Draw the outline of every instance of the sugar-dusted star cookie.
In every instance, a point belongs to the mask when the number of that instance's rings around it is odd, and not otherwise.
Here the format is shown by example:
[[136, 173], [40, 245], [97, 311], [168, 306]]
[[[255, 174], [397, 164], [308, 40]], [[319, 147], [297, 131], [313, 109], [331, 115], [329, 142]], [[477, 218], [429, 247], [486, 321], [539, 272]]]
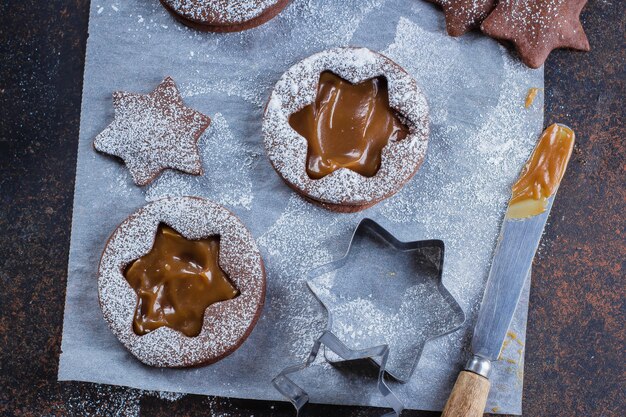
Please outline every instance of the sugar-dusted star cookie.
[[539, 68], [545, 61], [550, 52], [557, 48], [570, 48], [585, 51], [591, 49], [579, 19], [580, 12], [588, 0], [500, 0], [492, 13], [483, 21], [481, 28], [484, 33], [496, 39], [510, 41], [514, 44], [520, 55], [523, 62], [531, 68]]
[[187, 173], [199, 175], [203, 172], [197, 146], [198, 139], [211, 123], [209, 117], [184, 105], [182, 98], [172, 78], [167, 76], [154, 91], [146, 95], [124, 92], [113, 93], [114, 121], [94, 139], [94, 147], [98, 151], [119, 157], [124, 161], [132, 176], [135, 183], [140, 186], [148, 184], [165, 169], [176, 169]]
[[473, 29], [479, 28], [481, 23], [495, 7], [496, 0], [426, 0], [432, 3], [439, 5], [443, 10], [445, 17], [447, 33], [451, 36], [460, 36]]

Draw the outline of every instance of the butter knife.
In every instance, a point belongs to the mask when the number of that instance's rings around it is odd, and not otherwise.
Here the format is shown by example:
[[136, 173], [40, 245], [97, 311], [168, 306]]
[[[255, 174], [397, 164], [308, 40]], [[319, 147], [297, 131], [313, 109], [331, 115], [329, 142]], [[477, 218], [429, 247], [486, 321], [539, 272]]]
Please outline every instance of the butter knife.
[[544, 131], [528, 161], [525, 165], [518, 180], [512, 188], [512, 196], [500, 232], [471, 344], [472, 356], [460, 373], [442, 413], [442, 417], [470, 417], [483, 416], [490, 387], [489, 377], [493, 361], [497, 361], [527, 277], [557, 190], [566, 169], [572, 150], [575, 138], [574, 132], [566, 126], [554, 123]]

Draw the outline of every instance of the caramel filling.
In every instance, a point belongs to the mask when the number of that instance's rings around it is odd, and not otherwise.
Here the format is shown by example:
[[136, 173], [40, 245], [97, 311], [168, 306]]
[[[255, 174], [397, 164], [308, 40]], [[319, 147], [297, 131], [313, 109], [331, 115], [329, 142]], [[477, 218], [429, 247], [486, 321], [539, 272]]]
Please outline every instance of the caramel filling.
[[214, 236], [199, 240], [188, 240], [169, 226], [162, 224], [158, 228], [153, 246], [149, 253], [134, 261], [126, 268], [125, 277], [138, 296], [138, 300], [134, 314], [133, 329], [136, 334], [144, 335], [163, 326], [167, 326], [191, 337], [199, 335], [202, 327], [205, 309], [211, 304], [237, 297], [240, 293], [230, 282], [218, 263], [220, 243], [219, 237]]
[[289, 120], [291, 127], [308, 141], [308, 150], [306, 170], [309, 177], [313, 179], [319, 179], [341, 168], [348, 168], [366, 177], [373, 177], [381, 166], [381, 150], [391, 141], [404, 139], [410, 132], [389, 106], [387, 79], [382, 76], [366, 80], [358, 84], [353, 84], [326, 70], [320, 77], [315, 102], [290, 116]]
[[573, 148], [575, 133], [567, 127], [553, 123], [543, 132], [536, 147], [524, 168], [519, 179], [512, 187], [512, 195], [506, 217], [513, 218], [524, 218], [533, 216], [544, 212], [546, 207], [548, 198], [555, 193], [562, 179]]
[[533, 103], [539, 91], [543, 89], [540, 88], [532, 87], [528, 89], [527, 95], [525, 101], [525, 108], [528, 109]]

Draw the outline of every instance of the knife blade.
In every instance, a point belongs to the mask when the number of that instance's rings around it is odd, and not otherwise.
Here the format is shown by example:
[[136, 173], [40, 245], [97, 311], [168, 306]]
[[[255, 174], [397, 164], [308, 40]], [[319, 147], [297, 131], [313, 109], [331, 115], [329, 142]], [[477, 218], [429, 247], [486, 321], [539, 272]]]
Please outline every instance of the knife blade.
[[502, 225], [477, 321], [472, 338], [471, 347], [472, 354], [494, 362], [498, 358], [526, 279], [529, 274], [532, 261], [539, 243], [554, 198], [550, 197], [545, 212], [523, 221], [506, 217]]
[[471, 343], [472, 357], [459, 375], [441, 417], [473, 417], [483, 415], [490, 386], [488, 379], [492, 361], [497, 361], [538, 246], [557, 191], [571, 155], [575, 138], [574, 132], [565, 125], [553, 124], [545, 130], [512, 190], [512, 194], [500, 232]]

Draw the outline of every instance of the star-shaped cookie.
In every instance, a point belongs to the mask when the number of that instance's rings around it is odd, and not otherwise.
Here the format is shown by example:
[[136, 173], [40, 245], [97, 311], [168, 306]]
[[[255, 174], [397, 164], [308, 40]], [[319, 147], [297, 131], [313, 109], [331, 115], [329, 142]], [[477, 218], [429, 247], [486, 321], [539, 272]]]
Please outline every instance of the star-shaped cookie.
[[135, 183], [140, 186], [148, 184], [165, 169], [175, 169], [191, 174], [199, 175], [203, 173], [197, 146], [198, 139], [211, 123], [209, 117], [184, 105], [182, 98], [172, 78], [167, 76], [153, 92], [146, 95], [124, 92], [114, 92], [113, 99], [115, 116], [113, 122], [94, 139], [94, 147], [98, 151], [119, 157], [124, 161]]
[[523, 62], [531, 68], [539, 68], [545, 61], [550, 52], [557, 48], [570, 48], [589, 52], [590, 46], [579, 19], [580, 12], [588, 0], [500, 0], [494, 10], [483, 22], [481, 26], [482, 31], [493, 38], [513, 42], [520, 55]]
[[445, 17], [447, 31], [449, 35], [455, 37], [460, 36], [475, 28], [479, 28], [481, 23], [495, 7], [496, 0], [426, 0], [432, 3], [439, 5], [443, 10]]

